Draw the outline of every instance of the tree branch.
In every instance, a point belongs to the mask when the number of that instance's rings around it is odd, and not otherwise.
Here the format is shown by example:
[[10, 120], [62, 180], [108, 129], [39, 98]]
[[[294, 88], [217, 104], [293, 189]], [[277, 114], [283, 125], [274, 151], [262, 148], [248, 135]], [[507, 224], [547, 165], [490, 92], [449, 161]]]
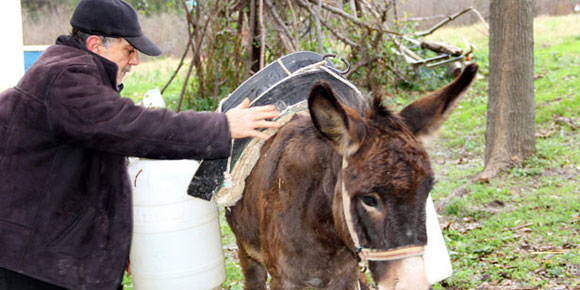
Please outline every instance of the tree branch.
[[[194, 55], [184, 82], [176, 110], [178, 112], [180, 111], [183, 101], [187, 85], [194, 65], [196, 61], [196, 57], [199, 57], [199, 52], [201, 48], [201, 45], [206, 34], [207, 28], [210, 21], [214, 15], [212, 14], [208, 16], [201, 33], [198, 37], [196, 45], [194, 46], [191, 37], [190, 40], [191, 48]], [[188, 24], [195, 27], [195, 23], [191, 22], [193, 21], [190, 16], [188, 16]], [[214, 13], [215, 15], [219, 9], [217, 9], [218, 5], [216, 2], [216, 7]], [[185, 6], [186, 12], [188, 15], [187, 11], [187, 7]], [[185, 5], [184, 1], [181, 2]]]
[[263, 12], [264, 0], [259, 0], [259, 12], [258, 16], [260, 35], [260, 52], [259, 65], [259, 69], [263, 68], [265, 64], [265, 33], [266, 35], [263, 17]]
[[354, 48], [356, 48], [360, 47], [360, 45], [344, 36], [336, 31], [327, 23], [324, 20], [320, 19], [321, 24], [327, 28], [336, 38], [340, 40]]
[[292, 48], [293, 52], [298, 50], [297, 45], [297, 43], [295, 43], [295, 40], [292, 34], [288, 28], [284, 23], [272, 4], [270, 0], [264, 0], [266, 4], [270, 9], [271, 14], [273, 18], [276, 22], [282, 29], [287, 36], [291, 41]]
[[355, 0], [350, 0], [349, 2], [351, 10], [352, 16], [352, 17], [356, 19], [357, 17], [356, 11], [356, 7]]
[[487, 30], [489, 31], [489, 26], [482, 15], [477, 9], [473, 8], [472, 7], [472, 12], [476, 14]]
[[[379, 31], [385, 33], [397, 35], [401, 35], [401, 34], [395, 31], [388, 30], [383, 28], [384, 27], [374, 27], [355, 18], [350, 15], [342, 10], [333, 6], [323, 3], [322, 4], [322, 8], [323, 8], [334, 14], [338, 15], [358, 25], [374, 31]], [[316, 0], [307, 0], [310, 2], [314, 2]]]
[[345, 76], [347, 79], [353, 74], [361, 68], [369, 64], [370, 63], [375, 61], [379, 59], [379, 57], [373, 57], [366, 59], [362, 59], [352, 65], [349, 71]]
[[255, 59], [253, 51], [253, 44], [255, 40], [255, 12], [256, 14], [255, 0], [249, 0], [249, 14], [248, 18], [249, 36], [249, 42], [246, 48], [245, 66], [244, 79], [248, 78], [251, 75], [252, 69], [255, 63]]
[[454, 20], [460, 16], [470, 11], [475, 10], [473, 7], [469, 7], [452, 15], [448, 16], [437, 24], [429, 29], [429, 30], [424, 31], [415, 33], [415, 36], [419, 37], [423, 37], [427, 35], [429, 35], [449, 22]]
[[191, 42], [192, 34], [189, 34], [189, 39], [185, 48], [184, 51], [183, 55], [182, 55], [178, 66], [167, 82], [161, 90], [161, 94], [165, 93], [164, 92], [172, 82], [178, 73], [182, 66], [184, 62], [184, 60], [190, 48]]
[[295, 46], [296, 50], [299, 50], [298, 33], [297, 22], [297, 18], [291, 0], [287, 0], [287, 3], [291, 13], [293, 21], [293, 27], [294, 31], [293, 42]]
[[318, 49], [320, 54], [324, 54], [321, 25], [320, 23], [321, 17], [322, 4], [322, 0], [318, 0], [318, 4], [316, 10], [315, 8], [316, 13], [314, 14], [315, 18], [315, 24], [316, 28], [317, 36]]

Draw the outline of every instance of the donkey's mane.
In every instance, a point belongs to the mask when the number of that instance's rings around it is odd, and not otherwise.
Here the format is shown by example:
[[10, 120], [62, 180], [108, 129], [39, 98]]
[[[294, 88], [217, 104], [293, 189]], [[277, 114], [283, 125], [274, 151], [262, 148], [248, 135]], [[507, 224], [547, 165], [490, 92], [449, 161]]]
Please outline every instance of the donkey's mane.
[[383, 98], [379, 96], [375, 96], [373, 100], [370, 101], [369, 111], [367, 113], [368, 118], [372, 125], [382, 130], [389, 130], [402, 131], [406, 126], [404, 122], [400, 116], [383, 103]]

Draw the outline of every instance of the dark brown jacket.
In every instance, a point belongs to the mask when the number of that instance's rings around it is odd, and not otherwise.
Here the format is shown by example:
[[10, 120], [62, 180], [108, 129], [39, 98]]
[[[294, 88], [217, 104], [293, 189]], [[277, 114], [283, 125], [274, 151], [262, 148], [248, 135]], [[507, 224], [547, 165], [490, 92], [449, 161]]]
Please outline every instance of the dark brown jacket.
[[62, 35], [55, 45], [48, 48], [15, 87], [0, 94], [0, 266], [53, 284], [73, 289], [114, 289], [120, 284], [129, 253], [132, 225], [131, 189], [128, 177], [125, 156], [133, 156], [164, 159], [207, 159], [228, 157], [231, 137], [226, 117], [221, 113], [174, 112], [162, 109], [147, 109], [134, 105], [131, 100], [120, 97], [115, 83], [117, 68], [115, 64], [83, 49], [68, 37]]

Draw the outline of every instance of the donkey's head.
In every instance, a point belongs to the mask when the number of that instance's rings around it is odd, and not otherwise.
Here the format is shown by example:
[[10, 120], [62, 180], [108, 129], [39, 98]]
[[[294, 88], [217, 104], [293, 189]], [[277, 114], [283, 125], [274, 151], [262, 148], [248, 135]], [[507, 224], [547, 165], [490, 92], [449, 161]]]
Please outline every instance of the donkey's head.
[[475, 77], [478, 67], [474, 64], [469, 64], [461, 76], [449, 85], [416, 101], [397, 113], [387, 110], [377, 98], [364, 116], [340, 103], [328, 84], [320, 81], [312, 88], [308, 101], [312, 120], [318, 131], [342, 158], [342, 167], [337, 179], [333, 209], [333, 213], [338, 231], [349, 248], [358, 253], [364, 247], [363, 253], [371, 253], [370, 249], [385, 251], [381, 255], [387, 258], [373, 260], [369, 257], [369, 268], [380, 289], [425, 289], [429, 288], [420, 251], [415, 251], [427, 243], [425, 220], [425, 204], [434, 179], [428, 156], [420, 140], [435, 131], [454, 109], [460, 96], [464, 93]]

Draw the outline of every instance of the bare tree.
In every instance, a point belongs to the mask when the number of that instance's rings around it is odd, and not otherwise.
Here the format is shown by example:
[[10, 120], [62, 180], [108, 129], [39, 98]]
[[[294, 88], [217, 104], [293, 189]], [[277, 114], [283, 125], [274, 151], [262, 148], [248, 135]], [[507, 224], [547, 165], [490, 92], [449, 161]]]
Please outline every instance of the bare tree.
[[502, 168], [519, 165], [525, 159], [534, 153], [535, 147], [535, 131], [534, 127], [535, 113], [535, 106], [533, 76], [534, 72], [533, 37], [533, 0], [515, 0], [511, 1], [491, 0], [490, 6], [489, 76], [489, 93], [486, 134], [485, 166], [480, 178], [483, 182], [496, 175]]
[[[420, 87], [418, 67], [423, 65], [429, 69], [454, 61], [472, 52], [467, 50], [457, 54], [444, 52], [442, 56], [430, 57], [421, 47], [440, 53], [420, 43], [419, 39], [467, 12], [475, 9], [469, 8], [450, 16], [429, 31], [419, 33], [414, 30], [414, 21], [401, 20], [397, 8], [397, 0], [378, 1], [358, 0], [332, 0], [225, 0], [197, 1], [192, 7], [188, 6], [185, 0], [176, 0], [185, 11], [189, 38], [179, 66], [164, 88], [169, 87], [180, 69], [187, 66], [186, 76], [177, 107], [196, 105], [208, 110], [218, 104], [220, 97], [236, 88], [240, 83], [269, 63], [286, 54], [301, 50], [317, 51], [322, 54], [341, 51], [352, 64], [346, 76], [359, 86], [364, 87], [374, 95], [381, 95], [392, 88], [396, 91], [398, 86], [402, 84]], [[183, 64], [188, 56], [192, 58], [188, 66]]]

